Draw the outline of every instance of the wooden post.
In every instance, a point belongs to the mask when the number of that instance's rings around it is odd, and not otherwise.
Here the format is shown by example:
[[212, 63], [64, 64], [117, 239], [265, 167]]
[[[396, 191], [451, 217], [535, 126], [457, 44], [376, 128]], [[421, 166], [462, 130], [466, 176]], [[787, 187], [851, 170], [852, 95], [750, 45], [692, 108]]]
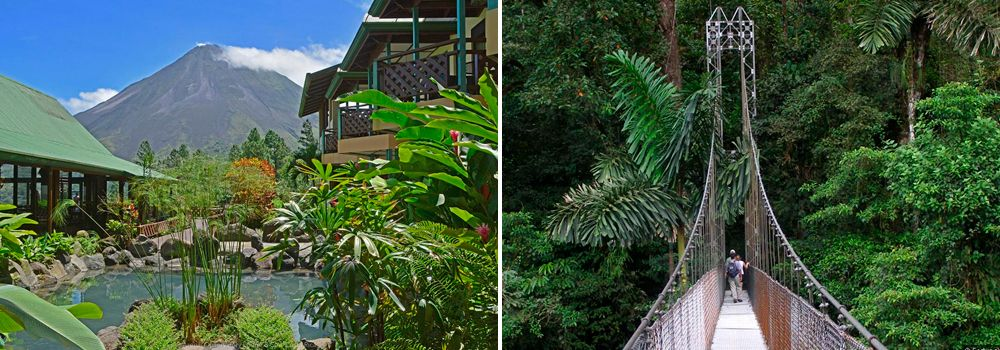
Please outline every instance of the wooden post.
[[47, 220], [48, 231], [51, 232], [53, 229], [53, 224], [52, 220], [54, 205], [59, 196], [58, 170], [53, 168], [48, 168], [49, 175], [48, 178], [48, 196], [47, 211], [48, 215]]
[[319, 128], [320, 132], [319, 139], [320, 144], [321, 154], [327, 153], [325, 138], [327, 128], [329, 115], [329, 106], [330, 100], [324, 98], [324, 102], [321, 104], [319, 112]]

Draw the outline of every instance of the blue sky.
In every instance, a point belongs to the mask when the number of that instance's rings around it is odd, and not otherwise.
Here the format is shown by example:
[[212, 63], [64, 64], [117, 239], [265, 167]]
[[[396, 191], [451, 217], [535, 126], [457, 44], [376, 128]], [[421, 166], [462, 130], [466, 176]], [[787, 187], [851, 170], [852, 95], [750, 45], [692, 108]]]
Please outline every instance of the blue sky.
[[364, 17], [371, 0], [281, 1], [250, 0], [236, 1], [201, 0], [197, 1], [14, 1], [0, 0], [0, 73], [59, 99], [73, 114], [109, 98], [130, 84], [148, 76], [175, 60], [199, 43], [221, 44], [232, 61], [253, 68], [274, 70], [301, 84], [304, 72], [320, 69], [339, 61]]

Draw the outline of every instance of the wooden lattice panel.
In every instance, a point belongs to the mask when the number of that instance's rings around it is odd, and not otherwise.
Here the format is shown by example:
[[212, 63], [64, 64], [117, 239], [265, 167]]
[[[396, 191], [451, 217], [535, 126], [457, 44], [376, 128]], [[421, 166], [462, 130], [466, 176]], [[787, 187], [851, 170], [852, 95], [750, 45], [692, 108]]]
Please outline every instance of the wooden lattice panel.
[[343, 129], [341, 136], [342, 138], [352, 137], [367, 136], [371, 134], [372, 130], [372, 122], [370, 117], [372, 112], [371, 108], [344, 108], [346, 109], [341, 109], [340, 116]]
[[449, 53], [425, 58], [414, 61], [405, 62], [387, 65], [379, 68], [379, 78], [378, 83], [381, 91], [403, 100], [407, 100], [417, 96], [437, 93], [438, 87], [430, 80], [433, 78], [443, 85], [449, 86], [451, 82], [449, 71], [450, 60], [455, 53]]

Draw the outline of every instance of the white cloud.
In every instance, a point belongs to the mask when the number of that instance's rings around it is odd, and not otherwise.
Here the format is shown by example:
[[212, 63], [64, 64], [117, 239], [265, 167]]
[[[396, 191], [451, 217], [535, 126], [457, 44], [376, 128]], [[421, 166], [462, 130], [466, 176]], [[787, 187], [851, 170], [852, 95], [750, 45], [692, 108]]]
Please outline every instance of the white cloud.
[[107, 88], [98, 88], [97, 90], [86, 92], [79, 92], [78, 97], [74, 97], [67, 100], [59, 99], [59, 102], [73, 115], [91, 108], [102, 102], [108, 100], [120, 92], [116, 90]]
[[225, 61], [235, 67], [243, 67], [258, 70], [267, 70], [274, 71], [287, 77], [301, 86], [304, 81], [306, 73], [317, 71], [338, 63], [342, 60], [347, 50], [347, 46], [341, 47], [327, 48], [317, 43], [304, 48], [296, 49], [276, 48], [269, 50], [264, 50], [252, 47], [242, 47], [221, 45], [222, 52], [216, 59]]

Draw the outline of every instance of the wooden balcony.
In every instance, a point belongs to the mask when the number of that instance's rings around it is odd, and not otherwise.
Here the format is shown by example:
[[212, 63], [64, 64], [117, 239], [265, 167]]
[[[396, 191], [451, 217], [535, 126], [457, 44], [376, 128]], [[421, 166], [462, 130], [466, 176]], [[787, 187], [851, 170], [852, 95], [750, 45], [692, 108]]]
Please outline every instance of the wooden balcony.
[[437, 85], [432, 82], [431, 77], [445, 87], [456, 89], [460, 86], [460, 81], [464, 79], [469, 92], [474, 95], [478, 94], [478, 78], [488, 70], [496, 78], [497, 62], [486, 54], [484, 38], [476, 38], [466, 40], [465, 61], [465, 77], [457, 77], [457, 63], [460, 52], [459, 41], [455, 39], [394, 54], [378, 60], [377, 87], [385, 93], [403, 100], [428, 100], [440, 97]]
[[[339, 152], [339, 143], [340, 139], [368, 136], [373, 134], [373, 124], [371, 118], [371, 114], [373, 110], [370, 105], [351, 103], [346, 103], [339, 105], [340, 124], [337, 123], [336, 114], [331, 117], [331, 121], [328, 128], [324, 131], [324, 146], [323, 153], [335, 153]], [[338, 134], [338, 127], [343, 126], [343, 131]]]

